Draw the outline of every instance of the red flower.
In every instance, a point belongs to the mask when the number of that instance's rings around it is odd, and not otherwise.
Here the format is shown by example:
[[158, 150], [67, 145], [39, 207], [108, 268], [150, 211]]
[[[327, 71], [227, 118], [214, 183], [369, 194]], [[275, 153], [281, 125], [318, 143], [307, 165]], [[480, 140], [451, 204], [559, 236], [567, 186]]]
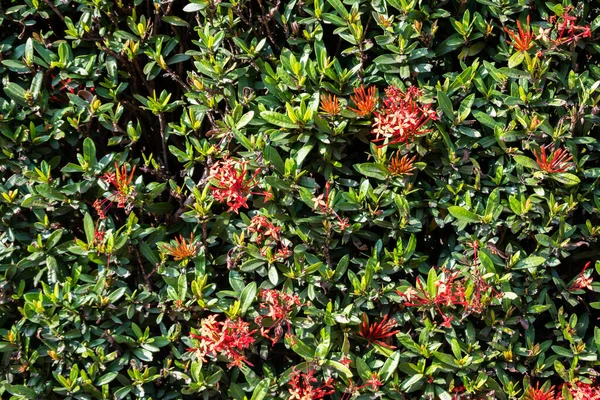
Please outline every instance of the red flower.
[[363, 84], [360, 88], [354, 88], [354, 95], [349, 97], [353, 101], [357, 108], [356, 109], [349, 107], [347, 108], [354, 112], [362, 117], [366, 117], [373, 112], [377, 104], [376, 90], [375, 86], [369, 87], [366, 92]]
[[591, 264], [591, 262], [587, 262], [584, 267], [583, 269], [578, 275], [574, 283], [573, 284], [569, 289], [571, 291], [580, 290], [586, 288], [591, 290], [592, 288], [591, 283], [592, 285], [593, 279], [591, 276], [586, 278], [584, 274]]
[[362, 318], [362, 322], [359, 326], [359, 335], [368, 341], [369, 345], [373, 343], [393, 350], [395, 347], [384, 342], [383, 339], [393, 336], [400, 332], [400, 330], [391, 330], [396, 327], [396, 321], [394, 320], [387, 321], [389, 315], [385, 315], [381, 321], [377, 323], [370, 324], [367, 315], [363, 312]]
[[364, 382], [368, 385], [367, 386], [371, 387], [373, 391], [375, 391], [384, 384], [379, 380], [377, 375], [376, 373], [372, 373], [372, 375], [370, 379]]
[[[569, 162], [573, 159], [566, 150], [562, 149], [554, 150], [554, 144], [549, 144], [551, 145], [542, 146], [539, 154], [535, 149], [533, 152], [537, 163], [540, 169], [549, 173], [556, 173], [565, 172], [573, 165]], [[546, 149], [550, 148], [550, 154], [546, 155]]]
[[563, 10], [563, 14], [559, 16], [555, 15], [550, 18], [549, 22], [556, 25], [557, 33], [557, 37], [553, 42], [555, 47], [575, 42], [582, 38], [591, 38], [592, 34], [590, 25], [582, 26], [576, 25], [577, 17], [570, 14], [573, 9], [573, 6], [566, 6]]
[[189, 245], [185, 240], [182, 235], [179, 235], [179, 238], [175, 238], [177, 245], [163, 245], [164, 252], [174, 257], [174, 261], [179, 261], [186, 258], [190, 258], [196, 256], [196, 247], [192, 244], [194, 237], [193, 232], [190, 235]]
[[[587, 384], [579, 383], [575, 386], [569, 385], [569, 391], [573, 399], [574, 400], [600, 400], [600, 387], [593, 387]], [[556, 400], [565, 400], [559, 390], [559, 394], [557, 395]]]
[[240, 207], [248, 208], [246, 201], [250, 194], [264, 195], [268, 198], [270, 194], [267, 192], [257, 193], [250, 190], [257, 185], [256, 178], [260, 171], [258, 168], [250, 179], [246, 179], [246, 169], [247, 161], [236, 161], [229, 158], [226, 158], [213, 165], [210, 169], [209, 178], [214, 182], [211, 188], [213, 191], [213, 195], [218, 202], [226, 202], [229, 207], [229, 211], [233, 211], [238, 214]]
[[426, 134], [432, 130], [424, 127], [430, 121], [437, 120], [436, 112], [432, 109], [430, 104], [422, 105], [417, 102], [417, 98], [421, 97], [423, 93], [421, 90], [415, 87], [410, 87], [405, 94], [393, 85], [386, 89], [386, 97], [384, 101], [384, 106], [382, 111], [375, 114], [375, 118], [372, 132], [376, 137], [373, 142], [382, 141], [389, 141], [381, 146], [399, 143], [406, 143], [414, 139], [415, 136]]
[[326, 396], [335, 392], [333, 385], [333, 379], [331, 378], [326, 379], [320, 386], [318, 381], [314, 376], [315, 371], [312, 369], [305, 373], [298, 371], [293, 367], [290, 374], [289, 389], [290, 396], [287, 400], [315, 400], [324, 398]]
[[444, 273], [441, 278], [436, 284], [436, 294], [432, 296], [424, 285], [418, 276], [415, 284], [417, 289], [410, 287], [405, 291], [396, 290], [397, 294], [405, 299], [404, 304], [407, 307], [424, 307], [435, 308], [441, 316], [443, 321], [440, 326], [445, 327], [449, 327], [454, 317], [445, 315], [441, 307], [447, 307], [459, 305], [464, 306], [470, 306], [466, 299], [464, 283], [455, 281], [459, 273], [449, 274]]
[[[274, 289], [261, 289], [260, 296], [262, 300], [260, 307], [261, 310], [267, 310], [266, 314], [257, 316], [254, 322], [261, 326], [261, 335], [271, 340], [273, 347], [283, 334], [283, 324], [287, 325], [288, 335], [291, 332], [290, 315], [295, 309], [304, 305], [296, 294], [291, 295]], [[268, 327], [264, 325], [264, 319], [269, 319]]]
[[338, 100], [337, 96], [333, 95], [329, 95], [323, 94], [321, 97], [321, 105], [320, 109], [325, 113], [331, 116], [338, 115], [341, 111], [341, 107]]
[[233, 320], [228, 318], [222, 322], [216, 322], [217, 314], [214, 314], [202, 320], [199, 333], [190, 333], [190, 337], [197, 340], [197, 347], [187, 349], [200, 357], [203, 362], [207, 362], [205, 358], [206, 355], [211, 355], [215, 357], [220, 354], [231, 361], [228, 365], [229, 369], [233, 366], [240, 367], [242, 362], [252, 366], [243, 353], [256, 339], [252, 336], [257, 330], [249, 330], [249, 324], [241, 319]]
[[97, 199], [93, 204], [93, 206], [98, 214], [100, 219], [106, 219], [106, 213], [111, 207], [113, 202], [117, 202], [117, 206], [120, 208], [126, 208], [127, 203], [128, 203], [135, 198], [136, 192], [134, 187], [131, 183], [133, 179], [136, 168], [136, 166], [133, 166], [128, 176], [127, 167], [124, 163], [120, 168], [116, 162], [115, 165], [115, 173], [110, 172], [105, 173], [101, 179], [105, 182], [114, 187], [115, 191], [111, 193], [111, 196], [105, 198], [101, 201]]
[[530, 386], [524, 394], [521, 400], [555, 400], [554, 391], [554, 385], [546, 391], [539, 388], [539, 381], [536, 385], [536, 387]]
[[261, 215], [257, 215], [252, 218], [250, 225], [248, 227], [248, 231], [257, 234], [256, 242], [261, 242], [263, 238], [270, 238], [274, 241], [278, 242], [280, 239], [280, 235], [281, 228], [275, 226], [269, 221], [267, 217]]
[[526, 29], [524, 30], [521, 25], [520, 21], [517, 20], [518, 33], [516, 35], [514, 31], [510, 31], [505, 26], [504, 31], [512, 38], [512, 42], [508, 40], [507, 41], [508, 44], [512, 44], [514, 48], [520, 51], [528, 51], [534, 45], [533, 40], [534, 36], [531, 30], [530, 23], [530, 17], [528, 14]]

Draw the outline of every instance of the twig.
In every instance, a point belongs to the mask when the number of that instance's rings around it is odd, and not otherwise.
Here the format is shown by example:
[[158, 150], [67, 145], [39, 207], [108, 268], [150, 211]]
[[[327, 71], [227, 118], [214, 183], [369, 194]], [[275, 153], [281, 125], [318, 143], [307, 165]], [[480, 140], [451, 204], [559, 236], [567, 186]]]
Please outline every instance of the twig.
[[164, 114], [162, 113], [158, 113], [161, 142], [162, 146], [163, 158], [164, 165], [167, 170], [169, 170], [168, 165], [167, 151], [165, 133], [166, 135], [166, 123], [164, 119]]

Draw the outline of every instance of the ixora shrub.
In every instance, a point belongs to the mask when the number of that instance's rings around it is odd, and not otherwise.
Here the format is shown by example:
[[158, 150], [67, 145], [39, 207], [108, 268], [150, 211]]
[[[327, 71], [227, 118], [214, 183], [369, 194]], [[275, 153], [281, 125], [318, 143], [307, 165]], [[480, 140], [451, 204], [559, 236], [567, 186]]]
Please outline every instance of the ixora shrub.
[[6, 0], [0, 9], [0, 395], [7, 399], [446, 399], [600, 399], [599, 255], [600, 251], [600, 55], [600, 8], [596, 2], [563, 0], [159, 0]]

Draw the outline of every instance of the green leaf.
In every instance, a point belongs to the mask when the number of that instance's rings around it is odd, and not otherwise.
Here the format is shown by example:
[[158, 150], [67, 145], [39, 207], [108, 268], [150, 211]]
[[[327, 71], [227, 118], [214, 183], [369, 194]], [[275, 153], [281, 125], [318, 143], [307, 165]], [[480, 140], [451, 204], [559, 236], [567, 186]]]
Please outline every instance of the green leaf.
[[89, 137], [84, 140], [83, 144], [84, 158], [88, 163], [90, 169], [92, 170], [95, 168], [96, 162], [96, 148], [94, 142], [91, 138], [90, 139]]
[[488, 127], [492, 129], [494, 129], [499, 123], [493, 119], [490, 115], [484, 112], [477, 110], [472, 112], [473, 116], [483, 125]]
[[188, 22], [187, 22], [181, 18], [176, 16], [165, 16], [161, 18], [162, 20], [163, 21], [171, 25], [178, 26], [183, 26], [188, 27], [190, 26]]
[[348, 19], [348, 13], [343, 4], [340, 0], [327, 0], [328, 3], [333, 6], [333, 7], [341, 18], [345, 19]]
[[265, 378], [256, 386], [253, 392], [252, 396], [250, 400], [261, 400], [265, 398], [268, 393], [270, 384], [270, 380], [269, 378]]
[[446, 92], [439, 90], [437, 92], [438, 102], [441, 107], [443, 112], [450, 121], [454, 121], [455, 120], [455, 116], [452, 102]]
[[299, 125], [295, 123], [286, 115], [271, 111], [264, 111], [259, 114], [264, 120], [273, 125], [278, 126], [282, 128], [292, 129], [296, 129], [300, 127]]
[[521, 165], [525, 167], [537, 170], [540, 170], [540, 168], [536, 161], [528, 157], [520, 155], [517, 155], [513, 157], [516, 162]]
[[26, 99], [26, 91], [22, 87], [15, 83], [10, 82], [4, 87], [4, 91], [7, 96], [18, 104], [22, 106], [28, 106]]
[[118, 375], [118, 371], [112, 371], [114, 372], [109, 372], [104, 375], [97, 380], [95, 384], [97, 386], [101, 386], [109, 383], [115, 379]]
[[546, 258], [539, 256], [530, 256], [525, 259], [521, 260], [515, 265], [513, 269], [523, 269], [536, 267], [545, 263], [546, 262]]
[[92, 243], [94, 239], [95, 233], [95, 225], [93, 220], [90, 214], [86, 213], [83, 219], [84, 227], [87, 243]]
[[256, 297], [258, 291], [256, 282], [251, 282], [245, 287], [240, 296], [241, 311], [243, 315], [250, 307], [254, 301]]
[[570, 173], [555, 173], [551, 174], [552, 179], [567, 186], [572, 186], [577, 185], [581, 182], [579, 178], [575, 175]]
[[477, 223], [481, 221], [478, 215], [459, 206], [451, 206], [447, 209], [453, 217], [462, 222]]
[[263, 154], [265, 159], [271, 163], [280, 174], [285, 174], [285, 166], [284, 162], [279, 154], [276, 149], [267, 144], [264, 150]]
[[310, 347], [300, 339], [296, 337], [293, 338], [286, 338], [286, 341], [291, 345], [293, 351], [305, 359], [310, 360], [314, 359], [315, 349]]
[[400, 357], [401, 353], [400, 351], [395, 351], [392, 355], [387, 358], [384, 364], [381, 368], [378, 373], [379, 378], [382, 383], [384, 383], [389, 380], [397, 369], [400, 361]]
[[365, 176], [381, 180], [385, 180], [389, 176], [390, 172], [384, 165], [375, 163], [365, 163], [361, 164], [357, 164], [353, 167], [361, 174]]

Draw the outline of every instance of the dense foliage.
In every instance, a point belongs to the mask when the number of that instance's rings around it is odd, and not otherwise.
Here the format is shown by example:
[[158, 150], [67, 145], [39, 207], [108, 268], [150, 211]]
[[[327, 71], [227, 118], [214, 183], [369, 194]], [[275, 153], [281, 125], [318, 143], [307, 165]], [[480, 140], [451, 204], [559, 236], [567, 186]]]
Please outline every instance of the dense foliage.
[[227, 398], [237, 399], [567, 399], [600, 398], [597, 385], [600, 345], [598, 283], [593, 280], [600, 266], [599, 20], [598, 2], [569, 0], [188, 0], [7, 0], [0, 12], [0, 244], [0, 398], [22, 399]]

